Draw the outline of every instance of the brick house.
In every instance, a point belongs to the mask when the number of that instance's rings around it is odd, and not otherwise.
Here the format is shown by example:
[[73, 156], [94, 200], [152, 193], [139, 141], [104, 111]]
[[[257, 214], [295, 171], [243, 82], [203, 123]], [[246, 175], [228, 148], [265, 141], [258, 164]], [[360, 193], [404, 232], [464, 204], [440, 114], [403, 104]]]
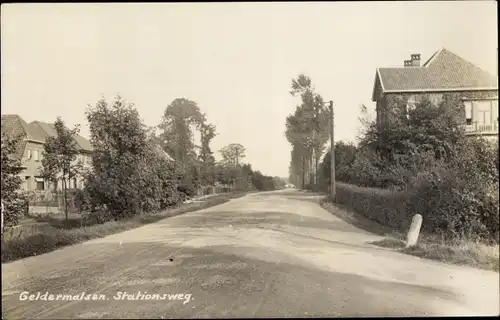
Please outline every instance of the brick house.
[[[48, 187], [48, 182], [41, 177], [41, 161], [43, 157], [44, 144], [47, 137], [57, 135], [53, 124], [36, 121], [29, 123], [29, 124], [18, 115], [2, 115], [1, 120], [1, 130], [11, 136], [15, 136], [22, 135], [24, 138], [20, 143], [17, 156], [20, 158], [24, 169], [20, 175], [23, 181], [23, 188], [25, 191], [58, 189], [62, 188], [62, 181], [59, 181], [57, 186]], [[91, 162], [92, 148], [88, 140], [78, 135], [74, 138], [80, 153], [76, 161], [80, 161], [84, 167], [91, 167]], [[82, 187], [82, 178], [73, 178], [69, 183], [68, 188], [78, 188]]]
[[406, 116], [408, 110], [416, 105], [424, 95], [428, 96], [433, 103], [438, 103], [446, 93], [462, 102], [461, 106], [466, 134], [473, 136], [480, 135], [488, 139], [498, 139], [498, 79], [470, 62], [444, 48], [436, 52], [421, 66], [420, 61], [420, 54], [412, 54], [410, 60], [406, 60], [403, 67], [389, 68], [378, 68], [376, 72], [372, 97], [372, 101], [376, 102], [377, 124], [382, 131], [385, 124], [395, 117]]

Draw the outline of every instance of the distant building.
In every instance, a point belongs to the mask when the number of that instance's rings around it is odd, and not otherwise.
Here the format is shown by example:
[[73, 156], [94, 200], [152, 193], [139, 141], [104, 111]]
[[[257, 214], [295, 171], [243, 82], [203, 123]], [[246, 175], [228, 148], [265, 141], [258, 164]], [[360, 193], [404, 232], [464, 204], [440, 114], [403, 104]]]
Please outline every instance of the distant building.
[[[409, 109], [414, 107], [421, 99], [425, 95], [429, 96], [432, 102], [438, 103], [445, 93], [455, 95], [462, 101], [462, 105], [464, 117], [463, 121], [468, 135], [473, 136], [481, 135], [487, 138], [498, 139], [498, 82], [497, 78], [468, 61], [444, 48], [433, 54], [430, 59], [420, 66], [420, 54], [412, 54], [410, 60], [406, 60], [403, 67], [393, 68], [377, 68], [372, 96], [372, 101], [376, 102], [377, 124], [382, 131], [385, 125], [394, 116], [406, 115]], [[399, 99], [403, 99], [405, 102], [403, 110], [390, 109], [392, 104]]]
[[[18, 147], [18, 156], [22, 163], [24, 170], [20, 175], [23, 181], [23, 189], [27, 191], [38, 190], [48, 190], [58, 188], [62, 188], [62, 181], [59, 181], [57, 185], [53, 185], [49, 188], [49, 183], [41, 177], [41, 161], [43, 157], [44, 145], [46, 138], [57, 135], [54, 125], [39, 121], [35, 121], [28, 124], [18, 115], [10, 114], [12, 115], [2, 115], [1, 120], [1, 130], [9, 135], [13, 137], [20, 135], [24, 137]], [[76, 161], [80, 161], [84, 167], [90, 167], [92, 162], [92, 147], [89, 141], [80, 135], [75, 137], [75, 141], [80, 153]], [[68, 188], [79, 188], [83, 187], [83, 182], [81, 178], [73, 178], [69, 183]]]

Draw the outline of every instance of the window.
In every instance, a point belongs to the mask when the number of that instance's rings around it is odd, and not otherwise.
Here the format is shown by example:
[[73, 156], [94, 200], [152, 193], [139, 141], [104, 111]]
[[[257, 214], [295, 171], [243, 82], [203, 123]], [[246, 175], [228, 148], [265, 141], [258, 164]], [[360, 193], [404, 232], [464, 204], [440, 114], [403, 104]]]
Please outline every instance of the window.
[[476, 109], [477, 115], [477, 123], [483, 125], [487, 124], [491, 124], [493, 123], [492, 114], [492, 101], [485, 100], [483, 101], [474, 101], [474, 108]]
[[408, 99], [407, 101], [406, 108], [406, 118], [409, 118], [409, 112], [415, 109], [417, 105], [417, 98], [415, 95], [411, 95]]
[[27, 159], [31, 159], [32, 155], [32, 153], [30, 149], [28, 149], [27, 152]]
[[498, 100], [493, 100], [492, 103], [493, 119], [494, 122], [496, 119], [497, 125], [499, 120], [498, 115]]
[[407, 111], [409, 111], [415, 109], [417, 104], [417, 99], [415, 95], [413, 95], [409, 97], [407, 103]]
[[38, 162], [39, 160], [40, 162], [40, 152], [38, 150], [34, 150], [34, 160]]
[[472, 103], [469, 101], [464, 101], [465, 112], [466, 124], [468, 125], [472, 125]]
[[36, 177], [35, 179], [36, 183], [36, 190], [45, 190], [45, 183], [44, 179], [40, 177]]

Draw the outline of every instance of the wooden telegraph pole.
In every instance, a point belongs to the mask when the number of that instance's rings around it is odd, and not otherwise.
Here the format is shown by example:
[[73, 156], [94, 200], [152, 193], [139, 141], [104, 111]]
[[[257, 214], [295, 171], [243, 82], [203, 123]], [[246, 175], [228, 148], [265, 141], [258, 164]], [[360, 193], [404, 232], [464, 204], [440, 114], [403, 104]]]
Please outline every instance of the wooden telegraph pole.
[[335, 170], [335, 156], [334, 123], [334, 116], [333, 105], [333, 101], [330, 101], [329, 104], [331, 119], [330, 117], [331, 124], [330, 122], [330, 127], [331, 149], [331, 199], [334, 203], [336, 196], [336, 191]]

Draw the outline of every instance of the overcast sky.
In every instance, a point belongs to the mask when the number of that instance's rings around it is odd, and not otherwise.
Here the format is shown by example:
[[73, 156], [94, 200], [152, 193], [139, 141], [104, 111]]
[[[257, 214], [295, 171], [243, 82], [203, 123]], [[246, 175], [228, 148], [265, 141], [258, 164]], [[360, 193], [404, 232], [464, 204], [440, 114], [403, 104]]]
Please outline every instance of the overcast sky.
[[212, 147], [214, 151], [230, 143], [242, 143], [247, 149], [247, 161], [265, 174], [287, 176], [291, 149], [284, 136], [285, 117], [294, 111], [298, 101], [289, 94], [292, 79], [302, 72], [310, 77], [318, 92], [327, 100], [334, 100], [336, 113], [336, 139], [355, 141], [358, 127], [359, 105], [364, 104], [374, 110], [371, 97], [376, 67], [402, 66], [412, 53], [421, 53], [423, 61], [440, 48], [444, 47], [496, 75], [497, 41], [497, 16], [496, 1], [448, 1], [442, 2], [224, 3], [118, 4], [10, 4], [1, 6], [1, 92], [2, 114], [18, 114], [29, 122], [36, 120], [51, 122], [61, 115], [68, 125], [82, 124], [82, 136], [88, 136], [84, 111], [88, 103], [94, 104], [101, 96], [111, 99], [118, 94], [135, 104], [146, 125], [158, 125], [167, 105], [176, 98], [184, 97], [196, 101], [209, 120], [217, 126], [218, 136], [213, 140]]

